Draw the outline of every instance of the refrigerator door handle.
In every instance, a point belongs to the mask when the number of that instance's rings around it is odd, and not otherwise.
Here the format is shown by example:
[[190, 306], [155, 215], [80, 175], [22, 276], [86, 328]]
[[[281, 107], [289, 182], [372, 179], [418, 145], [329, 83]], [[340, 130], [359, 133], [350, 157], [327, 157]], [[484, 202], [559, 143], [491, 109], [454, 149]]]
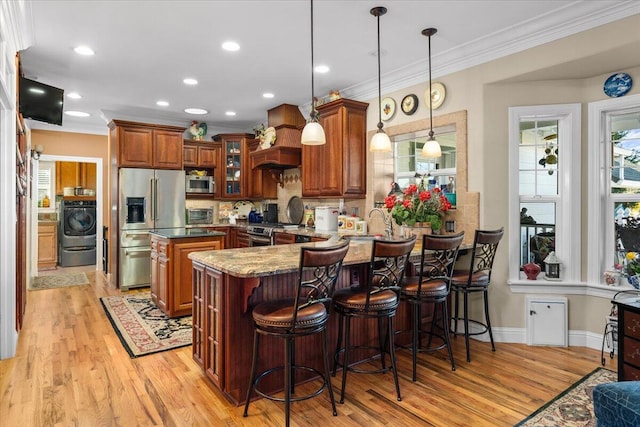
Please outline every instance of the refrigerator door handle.
[[150, 190], [151, 198], [150, 202], [151, 218], [154, 223], [156, 220], [156, 204], [157, 192], [156, 179], [151, 177], [150, 182]]
[[158, 219], [157, 203], [158, 195], [158, 178], [155, 178], [154, 181], [154, 185], [155, 187], [153, 191], [154, 193], [154, 221], [157, 221]]
[[130, 249], [128, 248], [124, 251], [126, 256], [135, 256], [139, 254], [143, 254], [144, 253], [149, 254], [151, 251], [149, 247], [145, 248], [137, 249]]

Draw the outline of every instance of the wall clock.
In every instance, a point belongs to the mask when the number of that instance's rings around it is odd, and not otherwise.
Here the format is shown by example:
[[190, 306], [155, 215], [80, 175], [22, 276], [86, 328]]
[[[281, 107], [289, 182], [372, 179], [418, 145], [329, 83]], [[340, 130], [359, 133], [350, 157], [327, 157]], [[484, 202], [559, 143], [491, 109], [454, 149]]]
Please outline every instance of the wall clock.
[[402, 99], [401, 106], [402, 111], [407, 115], [411, 115], [416, 112], [419, 103], [418, 98], [415, 94], [409, 94]]

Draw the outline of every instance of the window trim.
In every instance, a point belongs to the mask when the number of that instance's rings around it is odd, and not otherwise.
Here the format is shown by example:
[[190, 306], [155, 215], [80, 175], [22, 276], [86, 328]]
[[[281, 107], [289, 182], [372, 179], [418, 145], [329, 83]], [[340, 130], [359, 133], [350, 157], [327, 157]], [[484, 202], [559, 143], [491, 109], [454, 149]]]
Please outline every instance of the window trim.
[[561, 281], [545, 283], [549, 284], [564, 285], [571, 283], [579, 283], [581, 267], [581, 191], [580, 187], [581, 155], [581, 103], [561, 104], [513, 107], [509, 107], [509, 175], [509, 184], [509, 284], [532, 283], [523, 278], [520, 272], [520, 214], [519, 173], [519, 152], [518, 148], [520, 139], [519, 124], [522, 119], [559, 119], [559, 141], [569, 141], [561, 145], [561, 158], [558, 170], [558, 195], [556, 224], [560, 231], [556, 235], [556, 249], [562, 263]]
[[603, 286], [603, 273], [608, 267], [604, 265], [606, 259], [605, 252], [605, 239], [613, 237], [613, 224], [605, 224], [606, 216], [604, 210], [607, 206], [601, 201], [608, 187], [606, 182], [609, 178], [606, 168], [607, 155], [606, 151], [608, 143], [606, 117], [608, 113], [640, 106], [640, 94], [592, 102], [588, 104], [588, 156], [587, 160], [588, 172], [587, 180], [588, 186], [587, 198], [588, 216], [587, 221], [589, 233], [586, 237], [587, 255], [587, 284]]

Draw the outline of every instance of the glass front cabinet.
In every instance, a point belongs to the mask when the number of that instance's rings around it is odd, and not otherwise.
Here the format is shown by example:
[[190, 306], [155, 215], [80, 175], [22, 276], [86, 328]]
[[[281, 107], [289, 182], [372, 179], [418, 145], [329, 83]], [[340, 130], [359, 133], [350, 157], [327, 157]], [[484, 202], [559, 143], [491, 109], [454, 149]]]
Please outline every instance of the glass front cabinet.
[[249, 167], [248, 160], [248, 149], [246, 145], [247, 140], [253, 136], [249, 134], [240, 133], [238, 134], [223, 134], [217, 135], [213, 138], [222, 142], [223, 162], [220, 175], [221, 186], [220, 190], [223, 198], [238, 199], [246, 197], [247, 187], [247, 168]]

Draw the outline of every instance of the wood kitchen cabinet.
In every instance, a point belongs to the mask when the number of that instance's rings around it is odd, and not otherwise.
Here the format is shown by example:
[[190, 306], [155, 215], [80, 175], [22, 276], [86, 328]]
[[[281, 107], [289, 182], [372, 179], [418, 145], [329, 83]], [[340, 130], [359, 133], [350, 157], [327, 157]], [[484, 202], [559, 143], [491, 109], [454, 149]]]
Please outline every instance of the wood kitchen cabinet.
[[232, 134], [219, 134], [214, 136], [214, 140], [221, 142], [221, 148], [222, 152], [219, 179], [220, 184], [220, 197], [228, 199], [238, 199], [247, 198], [247, 181], [251, 172], [249, 166], [247, 141], [253, 136], [250, 134], [238, 133]]
[[158, 308], [170, 317], [177, 317], [191, 314], [193, 301], [192, 288], [192, 266], [188, 254], [195, 251], [202, 251], [224, 249], [224, 235], [170, 238], [160, 236], [156, 234], [151, 234], [151, 297]]
[[67, 162], [56, 161], [55, 163], [56, 194], [63, 195], [65, 187], [79, 187], [96, 190], [97, 174], [97, 168], [95, 163]]
[[55, 269], [57, 264], [57, 222], [43, 222], [38, 224], [38, 269], [40, 270]]
[[246, 248], [250, 246], [249, 236], [245, 228], [234, 228], [232, 234], [234, 237], [234, 248]]
[[220, 389], [224, 389], [224, 361], [223, 334], [224, 320], [222, 289], [223, 289], [222, 276], [220, 272], [206, 268], [200, 264], [193, 262], [193, 308], [192, 325], [193, 331], [192, 354], [195, 361], [204, 371], [206, 376]]
[[366, 197], [366, 156], [367, 152], [366, 135], [366, 111], [369, 104], [346, 99], [340, 99], [317, 107], [320, 118], [320, 122], [326, 135], [326, 144], [317, 146], [303, 145], [301, 173], [302, 177], [302, 197], [337, 198], [346, 198], [357, 199]]
[[212, 169], [218, 167], [221, 149], [221, 145], [219, 143], [211, 142], [205, 142], [189, 140], [185, 140], [183, 150], [183, 164], [185, 168], [190, 167], [197, 168]]
[[640, 381], [640, 302], [630, 299], [628, 303], [619, 301], [618, 306], [618, 381]]
[[114, 120], [109, 123], [109, 135], [110, 147], [117, 163], [118, 167], [150, 168], [163, 169], [183, 169], [183, 135], [186, 128], [180, 127]]
[[274, 244], [277, 245], [287, 244], [291, 244], [295, 243], [295, 235], [286, 233], [277, 232], [275, 233], [274, 234]]

